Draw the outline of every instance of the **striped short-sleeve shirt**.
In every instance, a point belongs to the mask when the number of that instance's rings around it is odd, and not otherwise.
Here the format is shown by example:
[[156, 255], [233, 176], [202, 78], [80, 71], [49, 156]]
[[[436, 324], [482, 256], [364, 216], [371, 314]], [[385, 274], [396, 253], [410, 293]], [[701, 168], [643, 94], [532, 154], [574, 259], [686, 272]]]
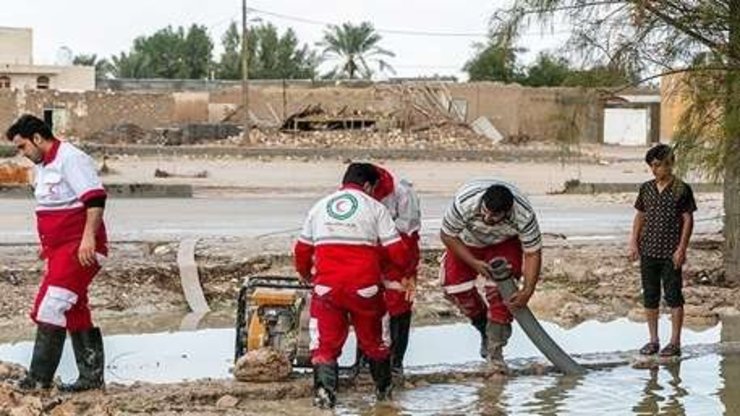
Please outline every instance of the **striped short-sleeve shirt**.
[[[453, 200], [445, 212], [442, 223], [442, 230], [445, 234], [460, 238], [464, 244], [474, 247], [483, 247], [499, 243], [514, 237], [519, 237], [525, 252], [531, 252], [539, 250], [542, 245], [542, 237], [535, 213], [529, 201], [519, 189], [509, 183], [492, 179], [479, 179], [468, 182], [457, 191]], [[482, 196], [491, 185], [504, 185], [513, 193], [514, 203], [510, 212], [503, 220], [496, 224], [490, 225], [485, 223], [481, 212]]]

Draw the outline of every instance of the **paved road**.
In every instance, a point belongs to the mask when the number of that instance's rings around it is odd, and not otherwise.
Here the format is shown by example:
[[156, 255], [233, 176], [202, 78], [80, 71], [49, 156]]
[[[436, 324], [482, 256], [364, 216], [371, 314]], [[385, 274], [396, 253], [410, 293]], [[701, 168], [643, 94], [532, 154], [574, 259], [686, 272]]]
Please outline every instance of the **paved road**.
[[[257, 236], [269, 234], [292, 234], [299, 228], [306, 212], [317, 198], [283, 196], [276, 198], [257, 197], [172, 199], [110, 199], [106, 213], [106, 220], [113, 240], [146, 240], [179, 239], [185, 237], [230, 236]], [[607, 236], [622, 237], [628, 233], [631, 225], [633, 210], [629, 204], [620, 203], [588, 205], [571, 199], [546, 196], [535, 196], [530, 199], [538, 212], [542, 230], [546, 232], [564, 234], [570, 238], [577, 237], [597, 238]], [[29, 200], [0, 199], [0, 243], [36, 242], [33, 212], [33, 202]], [[425, 196], [422, 201], [424, 219], [423, 234], [430, 235], [437, 234], [441, 221], [441, 217], [449, 201], [448, 197], [434, 196]], [[697, 217], [697, 232], [711, 232], [719, 229], [719, 222], [700, 211]]]

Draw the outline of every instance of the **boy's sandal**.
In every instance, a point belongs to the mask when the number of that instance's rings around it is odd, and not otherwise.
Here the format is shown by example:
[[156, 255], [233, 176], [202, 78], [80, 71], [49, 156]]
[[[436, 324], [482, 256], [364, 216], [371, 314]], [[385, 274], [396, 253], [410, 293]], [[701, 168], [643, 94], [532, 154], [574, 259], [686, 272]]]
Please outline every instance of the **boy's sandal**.
[[660, 352], [660, 356], [663, 357], [671, 357], [680, 356], [681, 354], [681, 347], [672, 343], [670, 343], [664, 347]]
[[646, 344], [638, 351], [642, 355], [653, 355], [658, 353], [660, 349], [659, 343], [655, 342], [650, 342]]

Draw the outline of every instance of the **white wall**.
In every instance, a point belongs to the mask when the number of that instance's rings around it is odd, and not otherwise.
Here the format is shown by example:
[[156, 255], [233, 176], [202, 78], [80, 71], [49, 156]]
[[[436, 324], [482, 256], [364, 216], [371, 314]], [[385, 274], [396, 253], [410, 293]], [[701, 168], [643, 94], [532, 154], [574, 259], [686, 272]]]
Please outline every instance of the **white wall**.
[[[14, 28], [0, 27], [0, 64], [6, 64], [28, 65], [32, 65], [32, 30], [29, 28]], [[3, 67], [0, 65], [0, 71]], [[12, 7], [8, 5], [5, 7]]]
[[604, 111], [604, 135], [603, 140], [605, 144], [612, 144], [630, 146], [644, 146], [648, 144], [650, 128], [650, 114], [648, 108], [606, 108]]

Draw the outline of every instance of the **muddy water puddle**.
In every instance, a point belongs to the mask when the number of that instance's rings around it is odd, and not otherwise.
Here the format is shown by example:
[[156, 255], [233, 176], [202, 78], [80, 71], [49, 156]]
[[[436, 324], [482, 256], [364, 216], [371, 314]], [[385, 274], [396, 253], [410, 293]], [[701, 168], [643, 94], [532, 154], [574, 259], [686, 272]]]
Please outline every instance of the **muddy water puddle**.
[[[139, 381], [160, 383], [212, 378], [229, 378], [234, 354], [234, 330], [230, 328], [213, 328], [184, 331], [155, 332], [151, 327], [146, 334], [129, 334], [109, 335], [105, 337], [107, 369], [106, 377], [108, 381], [127, 384]], [[479, 334], [468, 324], [451, 324], [413, 328], [405, 363], [409, 373], [443, 372], [456, 366], [483, 361], [478, 356]], [[567, 330], [551, 323], [542, 323], [549, 334], [569, 353], [576, 354], [633, 350], [645, 342], [646, 324], [620, 319], [609, 323], [587, 322]], [[514, 334], [506, 350], [507, 359], [516, 361], [545, 359], [515, 324]], [[0, 344], [0, 360], [25, 365], [29, 363], [33, 345], [31, 340]], [[720, 341], [721, 325], [701, 331], [685, 330], [684, 345], [716, 343]], [[75, 378], [77, 374], [71, 347], [68, 340], [58, 374], [65, 381]], [[340, 360], [340, 365], [350, 365], [354, 362], [355, 340], [351, 333]], [[663, 339], [667, 338], [670, 321], [663, 319], [660, 326]]]
[[690, 359], [674, 364], [651, 369], [634, 369], [626, 365], [606, 370], [592, 371], [581, 377], [549, 376], [523, 376], [501, 381], [431, 385], [398, 392], [390, 405], [375, 405], [370, 395], [348, 394], [341, 399], [336, 413], [342, 415], [577, 415], [738, 415], [740, 410], [740, 355], [725, 356], [714, 354]]

